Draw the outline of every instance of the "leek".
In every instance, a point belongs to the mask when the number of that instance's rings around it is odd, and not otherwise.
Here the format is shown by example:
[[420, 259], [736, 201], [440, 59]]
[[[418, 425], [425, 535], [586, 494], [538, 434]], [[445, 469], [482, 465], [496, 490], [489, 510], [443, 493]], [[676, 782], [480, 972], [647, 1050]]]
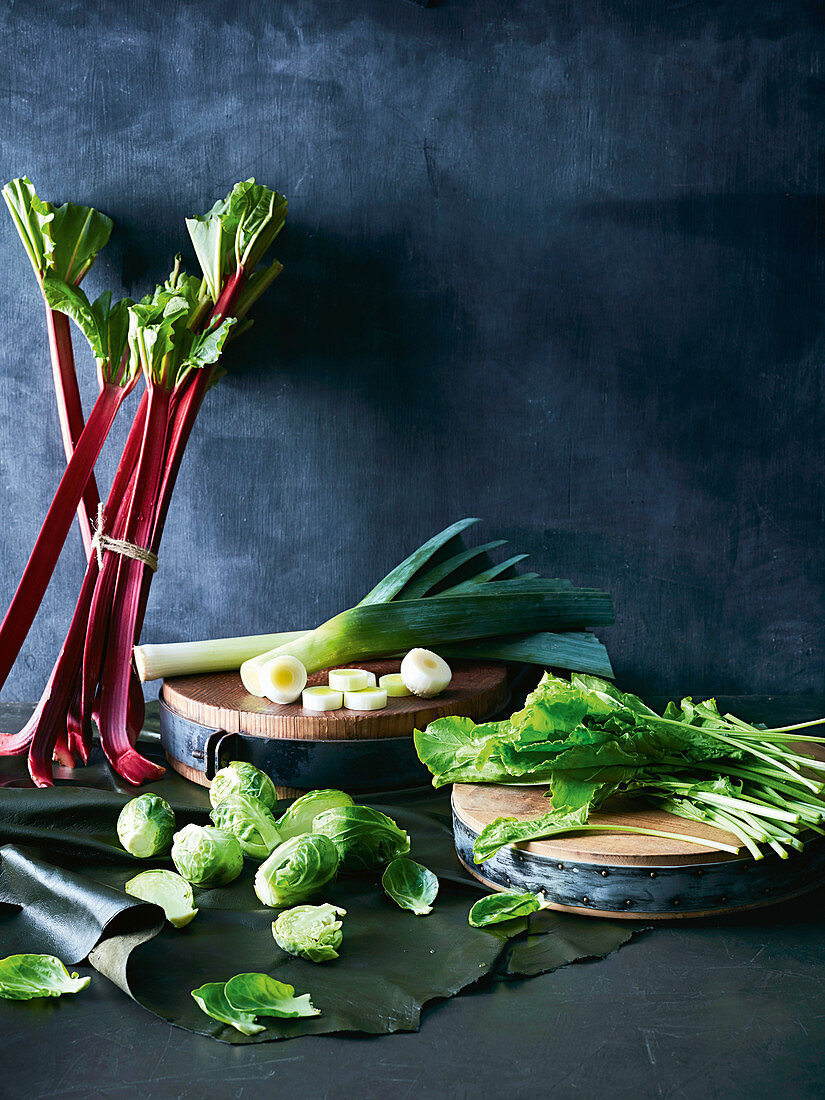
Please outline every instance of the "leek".
[[141, 681], [211, 672], [236, 670], [246, 661], [303, 636], [307, 631], [293, 631], [260, 635], [199, 641], [136, 646], [134, 650], [135, 664]]

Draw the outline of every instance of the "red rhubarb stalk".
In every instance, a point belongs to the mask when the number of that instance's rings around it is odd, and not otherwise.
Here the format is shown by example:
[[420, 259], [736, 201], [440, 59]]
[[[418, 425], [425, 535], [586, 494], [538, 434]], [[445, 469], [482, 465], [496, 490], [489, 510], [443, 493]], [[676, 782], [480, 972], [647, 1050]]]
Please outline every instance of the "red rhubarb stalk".
[[[164, 769], [143, 758], [131, 745], [127, 721], [131, 675], [131, 659], [136, 619], [138, 612], [143, 571], [149, 567], [142, 561], [122, 556], [119, 563], [116, 587], [110, 619], [110, 635], [104, 662], [101, 690], [100, 726], [101, 742], [111, 764], [122, 777], [135, 785], [163, 774]], [[146, 425], [140, 459], [135, 476], [135, 490], [127, 520], [125, 540], [145, 548], [150, 542], [163, 473], [171, 393], [163, 385], [150, 385]]]
[[[70, 460], [84, 427], [84, 417], [75, 369], [69, 321], [65, 314], [52, 310], [46, 302], [46, 317], [54, 384], [61, 432], [66, 460]], [[76, 511], [87, 559], [90, 554], [93, 534], [91, 518], [96, 516], [100, 498], [94, 474], [91, 474], [83, 492], [82, 500]]]
[[65, 471], [13, 599], [0, 627], [0, 688], [4, 684], [21, 649], [44, 595], [69, 531], [74, 513], [116, 414], [129, 388], [106, 384], [100, 394]]

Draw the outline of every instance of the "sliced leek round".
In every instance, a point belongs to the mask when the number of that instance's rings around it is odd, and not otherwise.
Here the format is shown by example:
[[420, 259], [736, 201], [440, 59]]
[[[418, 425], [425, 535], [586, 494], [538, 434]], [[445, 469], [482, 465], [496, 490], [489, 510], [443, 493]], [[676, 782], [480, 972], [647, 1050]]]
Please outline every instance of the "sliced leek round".
[[288, 704], [293, 703], [300, 698], [307, 681], [306, 669], [300, 660], [290, 655], [280, 655], [265, 663], [260, 671], [260, 681], [266, 697], [276, 704]]
[[370, 674], [365, 670], [344, 668], [346, 669], [334, 669], [329, 672], [328, 677], [329, 688], [340, 691], [356, 691], [371, 686], [369, 680]]
[[375, 673], [367, 670], [362, 670], [366, 672], [367, 680], [367, 687], [377, 687], [377, 681]]
[[331, 711], [341, 709], [343, 705], [343, 692], [324, 686], [306, 687], [302, 693], [302, 703], [304, 708], [315, 711]]
[[386, 690], [389, 697], [405, 697], [413, 694], [410, 690], [404, 683], [400, 673], [390, 673], [380, 677], [378, 683], [380, 687]]
[[416, 648], [409, 651], [401, 663], [400, 675], [404, 684], [415, 695], [426, 698], [434, 697], [444, 691], [451, 681], [452, 675], [449, 665], [438, 655], [426, 649]]
[[385, 708], [387, 704], [387, 690], [377, 687], [368, 687], [360, 690], [344, 692], [344, 707], [349, 710], [364, 711], [373, 711]]

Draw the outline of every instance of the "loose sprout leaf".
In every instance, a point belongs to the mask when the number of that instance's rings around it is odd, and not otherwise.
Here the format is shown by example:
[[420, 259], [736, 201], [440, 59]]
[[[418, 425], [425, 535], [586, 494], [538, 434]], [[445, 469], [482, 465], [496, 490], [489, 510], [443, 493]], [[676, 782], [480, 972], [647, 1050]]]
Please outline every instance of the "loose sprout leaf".
[[208, 983], [192, 991], [191, 995], [205, 1013], [220, 1022], [230, 1025], [243, 1034], [252, 1035], [265, 1031], [265, 1027], [257, 1023], [255, 1015], [237, 1010], [230, 1005], [225, 994], [225, 983]]
[[295, 800], [278, 821], [277, 826], [283, 840], [311, 832], [314, 819], [321, 813], [328, 809], [355, 805], [351, 796], [342, 791], [331, 789], [311, 791]]
[[28, 954], [19, 954], [0, 959], [0, 997], [13, 1000], [26, 1000], [41, 997], [56, 997], [66, 993], [76, 993], [87, 987], [91, 981], [89, 977], [81, 978], [75, 973], [70, 974], [59, 959], [50, 955]]
[[382, 886], [387, 895], [401, 907], [421, 916], [428, 915], [432, 910], [432, 904], [437, 896], [439, 885], [436, 875], [424, 866], [408, 858], [400, 857], [390, 862], [382, 877]]
[[480, 928], [525, 916], [548, 907], [544, 893], [535, 894], [528, 892], [503, 891], [486, 896], [478, 901], [471, 907], [468, 918], [470, 926]]
[[343, 867], [353, 870], [370, 870], [386, 864], [398, 856], [404, 855], [410, 851], [410, 838], [390, 817], [371, 807], [354, 805], [332, 808], [318, 815], [313, 824], [313, 832], [322, 834], [333, 842]]
[[210, 815], [212, 820], [217, 827], [233, 834], [239, 842], [245, 854], [259, 860], [265, 860], [268, 856], [282, 841], [273, 816], [264, 803], [255, 797], [236, 792], [220, 802], [213, 809]]
[[318, 963], [335, 960], [343, 940], [342, 922], [338, 918], [346, 915], [346, 910], [326, 903], [321, 905], [302, 905], [282, 912], [272, 924], [273, 937], [281, 949], [293, 955]]
[[162, 907], [166, 918], [174, 927], [181, 928], [189, 924], [200, 911], [194, 907], [192, 886], [178, 874], [164, 869], [144, 871], [126, 882], [124, 888], [127, 893], [140, 899]]
[[307, 1017], [320, 1015], [320, 1011], [313, 1006], [309, 994], [304, 994], [296, 997], [294, 987], [276, 980], [263, 973], [247, 973], [235, 976], [226, 983], [225, 990], [226, 999], [233, 1009], [242, 1012], [285, 1018]]

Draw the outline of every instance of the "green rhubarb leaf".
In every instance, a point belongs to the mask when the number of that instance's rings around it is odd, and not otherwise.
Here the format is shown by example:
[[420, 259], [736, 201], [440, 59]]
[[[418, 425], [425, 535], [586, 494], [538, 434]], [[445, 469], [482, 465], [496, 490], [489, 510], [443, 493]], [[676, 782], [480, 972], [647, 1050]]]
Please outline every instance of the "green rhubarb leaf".
[[218, 300], [225, 278], [234, 268], [243, 266], [250, 274], [283, 225], [286, 216], [287, 202], [283, 196], [249, 179], [238, 183], [224, 199], [218, 200], [205, 215], [185, 220], [188, 230], [213, 302]]
[[87, 987], [90, 982], [90, 977], [80, 978], [76, 973], [70, 974], [62, 962], [54, 956], [33, 954], [18, 954], [0, 960], [0, 997], [15, 1000], [26, 1000], [41, 997], [56, 997], [66, 993], [76, 993]]
[[54, 212], [50, 205], [43, 202], [38, 197], [30, 180], [26, 177], [11, 180], [3, 189], [3, 196], [22, 242], [38, 279], [42, 278], [50, 263], [54, 248], [49, 226], [54, 217]]
[[109, 381], [115, 381], [119, 374], [120, 363], [126, 351], [128, 339], [129, 311], [134, 302], [126, 297], [111, 305], [111, 291], [104, 292], [92, 303], [81, 288], [69, 283], [48, 271], [43, 280], [43, 290], [45, 298], [51, 309], [64, 313], [73, 320], [86, 338], [99, 367]]
[[54, 217], [49, 228], [54, 244], [51, 266], [56, 275], [72, 283], [79, 283], [91, 267], [100, 251], [108, 242], [113, 226], [112, 220], [93, 208], [67, 203], [54, 209]]
[[217, 362], [222, 352], [232, 326], [236, 323], [234, 318], [225, 318], [217, 327], [195, 338], [184, 365], [191, 368], [199, 369]]
[[3, 195], [36, 275], [41, 280], [48, 270], [71, 284], [79, 283], [93, 264], [99, 252], [109, 240], [113, 225], [111, 219], [93, 208], [70, 203], [57, 207], [40, 199], [27, 176], [12, 181], [3, 188]]

